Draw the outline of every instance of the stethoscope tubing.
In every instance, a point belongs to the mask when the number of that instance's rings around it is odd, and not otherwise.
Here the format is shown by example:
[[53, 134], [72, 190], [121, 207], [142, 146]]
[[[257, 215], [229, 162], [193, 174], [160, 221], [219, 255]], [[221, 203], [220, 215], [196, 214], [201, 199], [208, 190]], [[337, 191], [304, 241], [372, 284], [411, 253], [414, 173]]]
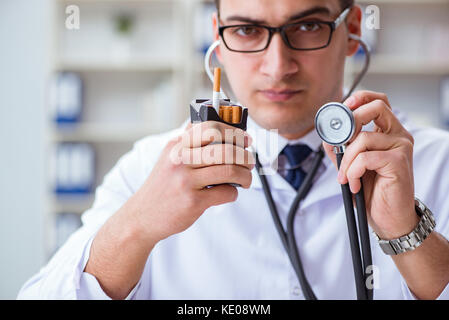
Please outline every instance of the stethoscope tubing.
[[[317, 298], [310, 285], [305, 274], [295, 237], [294, 226], [294, 218], [301, 202], [309, 192], [313, 185], [313, 181], [324, 156], [324, 151], [321, 147], [315, 154], [313, 161], [312, 169], [308, 172], [289, 210], [287, 218], [287, 232], [283, 228], [266, 176], [260, 173], [262, 169], [259, 159], [258, 154], [255, 155], [256, 161], [256, 169], [260, 178], [265, 196], [277, 231], [294, 269], [305, 297], [308, 300], [316, 300]], [[348, 184], [341, 185], [348, 230], [355, 280], [357, 296], [357, 300], [371, 300], [373, 296], [373, 289], [368, 289], [366, 271], [368, 266], [372, 264], [370, 244], [363, 188], [355, 195], [360, 234], [361, 248], [359, 242], [359, 236], [356, 223], [353, 202], [353, 195], [350, 190]], [[337, 163], [339, 168], [343, 154], [337, 154]], [[362, 250], [363, 262], [361, 255]]]
[[[341, 187], [344, 205], [350, 245], [354, 272], [357, 296], [357, 300], [367, 300], [368, 296], [367, 297], [365, 275], [360, 250], [360, 246], [357, 229], [354, 210], [353, 197], [348, 184], [342, 184]], [[343, 157], [343, 153], [337, 153], [336, 156], [338, 169], [339, 169]]]
[[255, 154], [256, 162], [256, 169], [262, 184], [263, 190], [277, 231], [280, 236], [284, 248], [287, 253], [296, 274], [305, 297], [308, 300], [316, 300], [316, 297], [307, 279], [298, 250], [294, 233], [294, 217], [300, 203], [310, 191], [315, 176], [324, 156], [324, 152], [321, 147], [316, 153], [312, 168], [307, 174], [290, 208], [287, 219], [287, 233], [283, 228], [274, 200], [273, 200], [269, 185], [265, 175], [260, 174], [262, 167], [257, 153]]
[[371, 267], [371, 272], [374, 271], [372, 267], [373, 265], [369, 231], [367, 218], [363, 182], [360, 178], [361, 185], [361, 189], [355, 195], [356, 209], [357, 213], [360, 241], [362, 248], [363, 270], [365, 282], [366, 295], [368, 300], [372, 300], [374, 292], [374, 286], [368, 284], [368, 268]]

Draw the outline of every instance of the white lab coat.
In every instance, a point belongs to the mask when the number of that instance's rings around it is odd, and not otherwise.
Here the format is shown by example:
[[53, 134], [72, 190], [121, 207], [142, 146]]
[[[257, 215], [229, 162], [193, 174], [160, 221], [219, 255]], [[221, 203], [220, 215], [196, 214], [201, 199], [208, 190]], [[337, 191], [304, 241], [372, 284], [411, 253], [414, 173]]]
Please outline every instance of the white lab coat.
[[[254, 168], [251, 189], [239, 189], [239, 196], [235, 202], [210, 208], [186, 231], [172, 236], [158, 243], [148, 258], [143, 274], [139, 282], [129, 295], [127, 299], [304, 299], [303, 294], [289, 260], [274, 226], [258, 176]], [[90, 246], [97, 231], [127, 200], [144, 183], [168, 140], [180, 134], [184, 126], [168, 133], [150, 136], [136, 142], [132, 151], [123, 156], [97, 189], [94, 205], [82, 217], [83, 227], [72, 235], [66, 243], [40, 272], [26, 282], [19, 293], [18, 299], [109, 299], [93, 276], [83, 271], [89, 257]], [[326, 156], [313, 187], [299, 209], [295, 221], [295, 230], [297, 242], [307, 277], [318, 299], [355, 299], [356, 295], [346, 222], [340, 187], [336, 179], [336, 169]], [[401, 120], [415, 138], [414, 159], [415, 194], [433, 211], [436, 219], [436, 230], [449, 239], [449, 133], [441, 130], [412, 127], [409, 122]], [[374, 299], [415, 299], [390, 257], [384, 254], [372, 235], [371, 242], [376, 284]], [[304, 142], [316, 150], [320, 142], [315, 131], [295, 142], [290, 142], [276, 135], [279, 144], [271, 153], [254, 133], [259, 127], [249, 118], [248, 132], [252, 134], [263, 166], [271, 165], [287, 143]], [[267, 177], [284, 227], [288, 210], [297, 192], [278, 174]], [[449, 299], [449, 285], [438, 298]], [[172, 201], [176, 199], [159, 199], [163, 201]]]

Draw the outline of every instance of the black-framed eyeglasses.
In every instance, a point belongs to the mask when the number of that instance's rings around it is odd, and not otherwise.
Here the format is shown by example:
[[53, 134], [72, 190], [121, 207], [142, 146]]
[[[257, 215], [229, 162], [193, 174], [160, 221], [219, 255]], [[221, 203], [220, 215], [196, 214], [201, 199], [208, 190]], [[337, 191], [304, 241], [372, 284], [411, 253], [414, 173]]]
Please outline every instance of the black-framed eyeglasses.
[[254, 24], [246, 24], [223, 26], [219, 26], [219, 34], [227, 48], [231, 51], [245, 53], [252, 53], [264, 51], [269, 45], [274, 34], [279, 32], [286, 45], [293, 50], [317, 50], [329, 46], [334, 32], [339, 25], [344, 21], [351, 9], [349, 6], [339, 16], [336, 20], [331, 22], [325, 21], [305, 21], [294, 23], [284, 25], [280, 27], [272, 27]]

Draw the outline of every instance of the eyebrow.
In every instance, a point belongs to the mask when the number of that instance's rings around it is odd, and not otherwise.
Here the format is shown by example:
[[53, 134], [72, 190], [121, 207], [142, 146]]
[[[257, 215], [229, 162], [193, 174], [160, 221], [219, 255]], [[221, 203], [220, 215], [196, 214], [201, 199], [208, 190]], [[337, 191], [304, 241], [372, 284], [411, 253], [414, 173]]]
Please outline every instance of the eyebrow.
[[[320, 6], [316, 6], [291, 16], [289, 18], [286, 22], [289, 22], [300, 19], [313, 14], [324, 14], [330, 16], [330, 10], [326, 7]], [[236, 21], [254, 24], [266, 24], [266, 21], [258, 19], [253, 19], [248, 17], [236, 15], [235, 15], [228, 17], [224, 20], [229, 21]]]

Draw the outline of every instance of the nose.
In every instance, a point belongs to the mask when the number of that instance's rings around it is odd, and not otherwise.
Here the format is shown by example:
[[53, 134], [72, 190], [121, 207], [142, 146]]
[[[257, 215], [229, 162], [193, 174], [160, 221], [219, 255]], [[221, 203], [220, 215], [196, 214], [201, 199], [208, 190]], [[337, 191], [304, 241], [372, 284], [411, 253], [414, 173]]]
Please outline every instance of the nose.
[[264, 52], [263, 60], [260, 69], [261, 73], [271, 78], [273, 81], [278, 82], [283, 80], [298, 72], [298, 65], [291, 54], [293, 53], [292, 49], [288, 48], [280, 34], [274, 34], [272, 38], [268, 48]]

